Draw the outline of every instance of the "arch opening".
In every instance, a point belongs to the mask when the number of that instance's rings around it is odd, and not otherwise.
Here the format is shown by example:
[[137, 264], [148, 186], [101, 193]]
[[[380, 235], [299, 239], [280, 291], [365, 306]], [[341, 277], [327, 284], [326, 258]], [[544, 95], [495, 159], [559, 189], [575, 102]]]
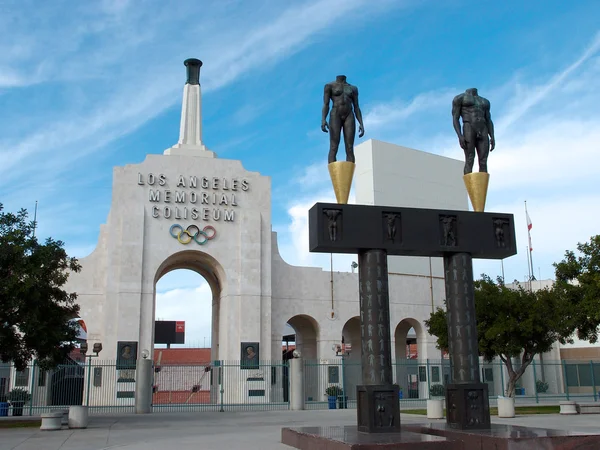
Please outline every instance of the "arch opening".
[[345, 393], [349, 400], [356, 400], [356, 386], [361, 384], [362, 379], [361, 356], [361, 326], [359, 317], [356, 316], [349, 319], [344, 325], [342, 329], [342, 348], [344, 355], [342, 375], [343, 386]]
[[[319, 327], [317, 321], [310, 316], [301, 314], [294, 316], [286, 322], [294, 331], [293, 337], [289, 335], [283, 336], [281, 340], [286, 341], [287, 352], [283, 355], [289, 359], [291, 351], [289, 343], [293, 338], [293, 347], [298, 350], [305, 361], [315, 362], [318, 358], [318, 349]], [[319, 365], [315, 364], [307, 364], [304, 369], [304, 375], [305, 397], [307, 401], [316, 401], [320, 399], [319, 394]], [[284, 401], [287, 401], [289, 393], [287, 391], [288, 383], [284, 383], [284, 391], [283, 393]]]
[[152, 311], [148, 311], [147, 318], [152, 320], [152, 330], [151, 339], [155, 369], [153, 404], [176, 403], [208, 403], [215, 402], [218, 394], [217, 383], [210, 369], [214, 361], [219, 359], [220, 300], [224, 294], [224, 271], [220, 265], [211, 255], [195, 250], [186, 250], [170, 256], [158, 268], [154, 278]]
[[[397, 324], [394, 334], [395, 346], [395, 372], [396, 382], [402, 390], [403, 398], [421, 398], [424, 394], [424, 390], [427, 384], [426, 379], [426, 366], [420, 367], [418, 360], [423, 339], [423, 328], [418, 320], [411, 318], [405, 318]], [[425, 375], [422, 373], [425, 369]]]

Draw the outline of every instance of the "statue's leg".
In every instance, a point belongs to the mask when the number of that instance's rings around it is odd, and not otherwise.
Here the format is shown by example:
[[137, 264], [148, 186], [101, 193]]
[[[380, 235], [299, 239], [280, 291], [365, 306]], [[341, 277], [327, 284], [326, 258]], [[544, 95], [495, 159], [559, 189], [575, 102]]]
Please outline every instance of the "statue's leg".
[[463, 134], [465, 138], [466, 144], [466, 148], [464, 151], [465, 155], [465, 159], [464, 174], [472, 173], [475, 157], [475, 134], [472, 129], [469, 123], [465, 123], [463, 127]]
[[330, 149], [328, 159], [328, 163], [336, 162], [336, 157], [340, 141], [341, 133], [342, 123], [341, 119], [335, 109], [331, 109], [329, 125], [330, 143]]
[[486, 129], [485, 133], [485, 137], [481, 137], [477, 139], [476, 145], [479, 165], [479, 172], [487, 172], [487, 160], [489, 153], [490, 144]]
[[346, 154], [346, 161], [354, 163], [355, 161], [354, 149], [355, 129], [355, 118], [354, 114], [350, 113], [347, 116], [344, 122], [343, 129]]

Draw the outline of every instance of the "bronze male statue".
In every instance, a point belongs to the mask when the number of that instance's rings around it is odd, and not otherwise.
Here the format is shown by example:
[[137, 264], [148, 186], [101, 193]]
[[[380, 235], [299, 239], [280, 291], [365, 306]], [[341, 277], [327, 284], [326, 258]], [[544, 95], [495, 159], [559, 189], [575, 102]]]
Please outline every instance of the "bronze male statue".
[[[346, 154], [346, 161], [354, 163], [355, 161], [354, 151], [355, 127], [355, 120], [359, 121], [359, 137], [364, 136], [364, 129], [362, 115], [359, 105], [358, 98], [358, 89], [346, 82], [346, 76], [338, 75], [336, 80], [325, 85], [322, 114], [322, 121], [321, 128], [323, 132], [330, 132], [330, 149], [328, 159], [328, 163], [335, 162], [340, 140], [342, 129], [343, 131]], [[333, 102], [328, 125], [326, 120], [329, 109], [330, 100]]]
[[[459, 144], [465, 153], [465, 161], [464, 174], [472, 173], [475, 156], [475, 149], [477, 152], [480, 172], [487, 172], [487, 159], [490, 151], [494, 150], [495, 146], [494, 127], [491, 119], [490, 106], [490, 102], [486, 99], [478, 95], [477, 88], [471, 88], [453, 98], [452, 107], [453, 125], [459, 140]], [[463, 128], [461, 133], [460, 118], [462, 118]]]

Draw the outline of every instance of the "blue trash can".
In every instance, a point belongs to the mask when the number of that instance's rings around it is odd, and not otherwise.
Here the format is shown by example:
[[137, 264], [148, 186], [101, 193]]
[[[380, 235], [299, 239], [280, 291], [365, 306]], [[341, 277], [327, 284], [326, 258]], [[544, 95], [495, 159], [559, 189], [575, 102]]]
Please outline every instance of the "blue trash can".
[[328, 403], [329, 409], [336, 409], [336, 403], [337, 397], [335, 396], [328, 396]]
[[1, 417], [8, 416], [9, 406], [10, 405], [6, 402], [0, 402], [0, 415]]

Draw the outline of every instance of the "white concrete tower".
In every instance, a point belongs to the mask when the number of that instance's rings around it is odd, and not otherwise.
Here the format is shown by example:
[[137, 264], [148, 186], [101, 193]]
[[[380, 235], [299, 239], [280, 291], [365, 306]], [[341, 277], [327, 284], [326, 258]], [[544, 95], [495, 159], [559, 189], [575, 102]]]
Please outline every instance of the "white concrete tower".
[[184, 61], [184, 64], [187, 68], [187, 80], [184, 86], [180, 127], [180, 136], [177, 144], [163, 152], [166, 155], [193, 156], [215, 158], [217, 154], [206, 149], [205, 145], [202, 143], [201, 88], [199, 79], [202, 62], [198, 59], [191, 58]]

